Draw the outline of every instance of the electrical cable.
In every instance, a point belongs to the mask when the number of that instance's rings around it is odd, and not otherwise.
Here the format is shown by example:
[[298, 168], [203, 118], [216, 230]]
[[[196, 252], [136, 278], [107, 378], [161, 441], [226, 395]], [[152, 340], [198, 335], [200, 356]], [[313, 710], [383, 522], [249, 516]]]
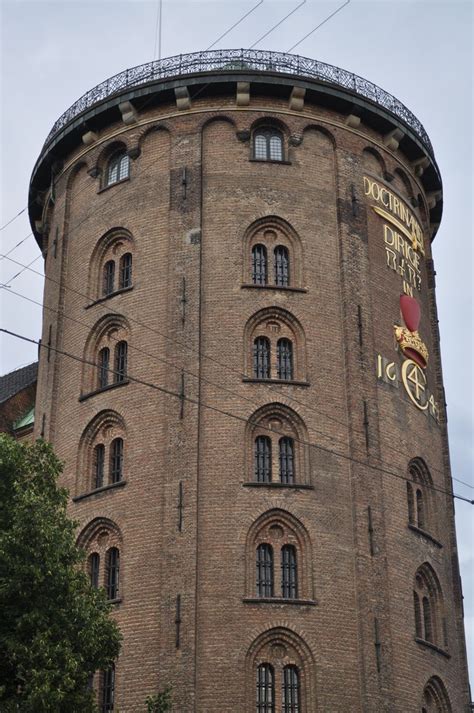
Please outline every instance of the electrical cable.
[[205, 52], [209, 51], [213, 47], [222, 39], [228, 34], [259, 7], [265, 0], [259, 0], [253, 8], [247, 12], [236, 22], [229, 28], [209, 46], [203, 51]]
[[249, 49], [252, 49], [284, 22], [291, 16], [299, 10], [306, 2], [306, 0], [302, 0], [296, 8], [295, 8], [265, 33], [251, 45]]
[[289, 49], [285, 52], [290, 52], [315, 32], [333, 17], [339, 12], [348, 4], [349, 4], [351, 0], [346, 0], [346, 1], [308, 33]]
[[2, 226], [0, 228], [0, 232], [2, 231], [18, 218], [29, 206], [29, 204], [26, 206], [21, 210], [6, 223]]
[[[215, 406], [163, 387], [133, 376], [127, 373], [127, 380], [155, 389], [160, 392], [202, 407], [241, 422], [247, 425], [258, 426], [258, 428], [284, 437], [286, 434], [270, 427], [265, 427], [260, 423]], [[376, 466], [353, 457], [299, 438], [293, 438], [294, 441], [301, 444], [357, 464], [369, 469], [374, 470], [378, 473], [383, 473], [404, 481], [412, 483], [411, 479], [382, 467]], [[52, 346], [45, 345], [40, 341], [16, 333], [0, 327], [0, 331], [21, 340], [35, 344], [40, 348], [48, 349], [79, 362], [98, 368], [98, 363], [83, 358]], [[474, 505], [474, 501], [449, 491], [425, 483], [425, 488]], [[112, 374], [118, 374], [114, 369], [106, 369]]]

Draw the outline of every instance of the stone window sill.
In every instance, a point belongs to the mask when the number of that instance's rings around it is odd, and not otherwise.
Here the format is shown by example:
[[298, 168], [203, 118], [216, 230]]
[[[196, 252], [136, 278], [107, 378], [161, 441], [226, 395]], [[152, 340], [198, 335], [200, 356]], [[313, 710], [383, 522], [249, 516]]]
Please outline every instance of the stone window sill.
[[122, 288], [103, 296], [88, 304], [83, 308], [88, 309], [94, 306], [110, 299], [116, 296], [133, 290], [134, 285], [130, 285], [130, 286]]
[[121, 604], [122, 600], [122, 598], [120, 597], [118, 598], [107, 600], [107, 603], [111, 605], [117, 605]]
[[441, 549], [443, 546], [441, 542], [440, 542], [434, 537], [423, 529], [419, 528], [411, 523], [409, 523], [408, 528], [414, 532], [427, 539]]
[[125, 379], [122, 381], [110, 384], [105, 387], [96, 390], [82, 395], [77, 399], [81, 402], [86, 400], [94, 396], [103, 392], [109, 391], [116, 388], [124, 386], [130, 383], [128, 379]]
[[121, 480], [116, 483], [108, 484], [101, 487], [80, 495], [72, 498], [72, 501], [76, 503], [96, 495], [118, 488], [122, 488], [127, 484], [127, 480]]
[[248, 161], [263, 164], [271, 164], [288, 165], [292, 165], [291, 161], [285, 160], [284, 160], [262, 159], [252, 157]]
[[247, 597], [243, 599], [243, 603], [250, 604], [274, 604], [283, 605], [310, 606], [317, 606], [317, 601], [313, 599], [288, 599], [281, 597], [257, 597], [253, 598]]
[[100, 194], [114, 187], [124, 183], [128, 181], [130, 181], [130, 176], [127, 176], [127, 177], [115, 182], [101, 187], [97, 192], [97, 194]]
[[281, 286], [269, 284], [261, 285], [250, 283], [245, 283], [241, 285], [241, 289], [259, 289], [263, 290], [265, 289], [282, 291], [283, 292], [288, 292], [307, 293], [307, 288], [296, 287], [292, 286]]
[[309, 387], [310, 383], [307, 381], [294, 380], [276, 379], [262, 379], [245, 377], [241, 380], [246, 383], [251, 383], [270, 384], [268, 385], [275, 384], [284, 385]]
[[243, 487], [254, 487], [258, 488], [262, 487], [266, 488], [285, 489], [297, 490], [299, 489], [314, 490], [314, 486], [308, 484], [302, 483], [292, 483], [290, 484], [278, 482], [264, 482], [251, 481], [243, 483]]
[[434, 651], [449, 659], [452, 657], [446, 650], [439, 647], [431, 642], [425, 640], [415, 636], [415, 641], [420, 645], [429, 648]]

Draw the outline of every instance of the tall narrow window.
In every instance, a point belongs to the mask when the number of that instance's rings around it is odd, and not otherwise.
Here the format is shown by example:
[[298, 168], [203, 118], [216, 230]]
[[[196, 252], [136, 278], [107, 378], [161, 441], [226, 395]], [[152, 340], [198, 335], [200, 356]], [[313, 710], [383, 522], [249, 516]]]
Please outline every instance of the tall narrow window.
[[415, 627], [416, 637], [423, 638], [423, 629], [421, 617], [420, 603], [418, 594], [415, 590], [413, 593], [414, 603]]
[[279, 441], [279, 467], [280, 483], [293, 484], [294, 482], [294, 442], [292, 438], [288, 437], [282, 437]]
[[256, 713], [275, 713], [275, 701], [274, 678], [274, 669], [269, 663], [262, 663], [257, 668], [256, 695]]
[[102, 691], [101, 712], [106, 713], [114, 710], [115, 686], [115, 668], [113, 664], [109, 669], [103, 671], [102, 676]]
[[266, 379], [270, 378], [270, 342], [268, 338], [261, 336], [254, 340], [253, 359], [254, 368], [253, 370], [255, 378], [262, 379]]
[[288, 599], [296, 599], [298, 596], [297, 581], [297, 563], [296, 548], [292, 545], [284, 545], [281, 550], [281, 573], [282, 597]]
[[112, 441], [110, 453], [110, 483], [116, 483], [122, 480], [123, 474], [123, 438], [117, 438]]
[[254, 134], [254, 158], [258, 160], [271, 161], [283, 161], [283, 142], [281, 133], [275, 129], [262, 129], [256, 131]]
[[293, 380], [293, 354], [292, 343], [289, 339], [283, 338], [278, 340], [277, 345], [277, 374], [279, 379], [286, 380]]
[[300, 713], [300, 693], [299, 672], [297, 667], [293, 665], [288, 665], [283, 668], [282, 691], [282, 713]]
[[428, 597], [423, 597], [422, 604], [423, 613], [424, 635], [424, 639], [429, 642], [433, 642], [433, 625], [432, 616], [431, 605], [430, 601]]
[[254, 458], [254, 465], [255, 481], [260, 482], [271, 482], [271, 439], [266, 436], [259, 436], [255, 439]]
[[115, 350], [115, 366], [114, 381], [117, 383], [123, 382], [126, 378], [127, 372], [127, 341], [121, 341], [116, 344]]
[[413, 492], [413, 488], [410, 482], [407, 481], [406, 485], [407, 489], [407, 497], [408, 511], [409, 523], [414, 525], [414, 513]]
[[266, 285], [268, 277], [267, 270], [267, 250], [265, 246], [261, 244], [256, 244], [252, 249], [252, 280], [254, 285]]
[[258, 597], [273, 597], [274, 592], [273, 581], [273, 550], [271, 545], [265, 543], [257, 546], [256, 571], [256, 588]]
[[108, 165], [106, 186], [110, 186], [119, 181], [123, 180], [129, 176], [129, 158], [127, 154], [123, 152], [118, 152], [110, 160]]
[[132, 253], [125, 253], [120, 259], [119, 289], [123, 289], [132, 286]]
[[289, 254], [288, 249], [284, 246], [277, 246], [274, 251], [275, 285], [285, 287], [289, 285]]
[[115, 260], [110, 260], [105, 263], [103, 270], [103, 295], [106, 296], [112, 294], [114, 291], [115, 267]]
[[112, 600], [117, 599], [119, 595], [119, 561], [120, 557], [118, 548], [112, 547], [107, 551], [106, 558], [106, 585], [107, 599]]
[[91, 586], [95, 588], [99, 588], [99, 575], [100, 561], [100, 557], [98, 553], [92, 553], [89, 557], [89, 574]]
[[419, 528], [423, 529], [425, 523], [424, 510], [423, 493], [418, 487], [416, 490], [416, 509], [417, 523], [416, 523]]
[[93, 470], [93, 489], [101, 488], [104, 483], [104, 472], [105, 452], [105, 448], [103, 444], [97, 444], [94, 449]]
[[109, 368], [110, 356], [110, 352], [109, 348], [105, 347], [99, 351], [98, 368], [98, 388], [105, 388], [108, 384]]

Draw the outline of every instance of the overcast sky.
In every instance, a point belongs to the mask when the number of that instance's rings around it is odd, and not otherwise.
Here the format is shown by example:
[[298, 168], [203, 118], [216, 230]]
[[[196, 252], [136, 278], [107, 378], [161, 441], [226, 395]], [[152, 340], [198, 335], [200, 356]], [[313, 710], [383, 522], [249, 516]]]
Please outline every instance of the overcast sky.
[[[473, 3], [467, 1], [353, 0], [293, 52], [340, 66], [373, 81], [405, 103], [423, 123], [433, 143], [444, 184], [444, 216], [434, 246], [444, 377], [447, 399], [453, 477], [474, 485], [472, 412], [473, 398], [473, 249], [472, 245], [473, 151]], [[1, 1], [1, 226], [25, 207], [31, 170], [52, 124], [81, 94], [115, 73], [153, 59], [158, 0], [152, 2], [111, 0], [43, 2]], [[162, 20], [162, 57], [205, 49], [257, 2], [164, 0]], [[457, 531], [465, 600], [466, 627], [471, 671], [474, 665], [474, 507], [456, 500]], [[286, 51], [343, 3], [306, 0], [300, 9], [261, 42], [256, 48]], [[248, 47], [302, 1], [266, 0], [215, 48]], [[1, 326], [38, 339], [41, 331], [41, 309], [4, 289], [0, 290]], [[5, 259], [0, 262], [0, 282], [40, 303], [42, 299], [43, 278], [26, 270], [12, 282], [11, 278], [22, 268]], [[36, 360], [36, 348], [2, 335], [0, 370], [1, 374]], [[1, 253], [8, 251], [30, 233], [26, 211], [0, 234]], [[25, 265], [40, 254], [31, 234], [10, 256]], [[474, 489], [455, 481], [454, 491], [474, 500]], [[41, 258], [31, 266], [41, 272]]]

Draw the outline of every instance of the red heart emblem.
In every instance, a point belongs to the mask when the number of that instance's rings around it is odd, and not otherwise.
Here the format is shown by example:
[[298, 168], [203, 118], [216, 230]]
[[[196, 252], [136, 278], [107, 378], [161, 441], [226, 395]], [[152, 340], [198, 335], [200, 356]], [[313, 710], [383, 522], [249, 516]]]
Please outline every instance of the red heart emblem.
[[412, 332], [417, 331], [419, 325], [421, 314], [421, 310], [419, 305], [415, 298], [404, 294], [400, 296], [400, 307], [403, 318], [408, 329]]

